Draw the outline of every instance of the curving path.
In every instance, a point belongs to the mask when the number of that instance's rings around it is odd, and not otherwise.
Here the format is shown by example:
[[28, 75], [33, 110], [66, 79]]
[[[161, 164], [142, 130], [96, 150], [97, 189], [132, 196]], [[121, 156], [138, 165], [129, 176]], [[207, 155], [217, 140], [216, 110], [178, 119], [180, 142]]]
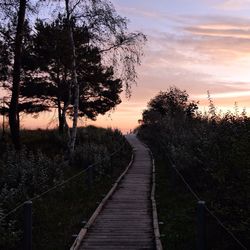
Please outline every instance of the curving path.
[[132, 250], [155, 249], [154, 231], [153, 227], [152, 210], [152, 206], [150, 198], [152, 171], [152, 164], [150, 155], [146, 147], [137, 139], [135, 135], [127, 135], [126, 138], [132, 146], [134, 150], [134, 161], [126, 174], [119, 184], [116, 190], [97, 217], [93, 225], [89, 228], [78, 249], [85, 250], [117, 250], [121, 249]]

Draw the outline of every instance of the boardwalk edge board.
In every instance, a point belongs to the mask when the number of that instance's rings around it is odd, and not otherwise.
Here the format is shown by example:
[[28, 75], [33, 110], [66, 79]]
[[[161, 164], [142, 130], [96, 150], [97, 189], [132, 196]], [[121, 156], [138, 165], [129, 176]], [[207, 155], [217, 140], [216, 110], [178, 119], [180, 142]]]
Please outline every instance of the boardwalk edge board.
[[153, 170], [153, 174], [152, 178], [153, 180], [152, 187], [151, 198], [152, 204], [153, 216], [153, 220], [154, 232], [155, 236], [156, 250], [162, 250], [162, 244], [160, 238], [160, 233], [158, 219], [157, 208], [155, 198], [155, 166], [154, 159], [152, 153], [151, 154], [152, 158]]
[[152, 206], [153, 220], [153, 224], [155, 240], [156, 250], [163, 250], [162, 244], [160, 238], [160, 234], [158, 218], [157, 208], [155, 198], [155, 192], [156, 186], [155, 179], [155, 162], [152, 151], [150, 149], [146, 144], [142, 142], [144, 145], [149, 151], [151, 156], [152, 164], [152, 181], [151, 198]]
[[133, 163], [134, 159], [134, 150], [132, 150], [132, 154], [130, 162], [124, 171], [118, 178], [115, 182], [113, 186], [108, 193], [103, 199], [91, 217], [86, 224], [80, 231], [73, 244], [70, 249], [71, 250], [78, 250], [80, 246], [82, 241], [86, 235], [88, 230], [92, 225], [100, 213], [110, 197], [111, 197], [116, 190], [118, 185], [125, 175]]

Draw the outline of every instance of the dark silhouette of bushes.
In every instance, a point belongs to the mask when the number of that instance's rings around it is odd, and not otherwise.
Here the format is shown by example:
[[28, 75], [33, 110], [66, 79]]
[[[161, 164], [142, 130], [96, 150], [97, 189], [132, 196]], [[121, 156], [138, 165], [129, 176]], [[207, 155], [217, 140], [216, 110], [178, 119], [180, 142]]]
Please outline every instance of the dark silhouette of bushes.
[[[142, 121], [138, 131], [139, 136], [150, 145], [156, 157], [162, 159], [169, 164], [175, 164], [195, 191], [204, 196], [210, 209], [219, 217], [229, 230], [239, 237], [247, 247], [250, 245], [250, 210], [249, 206], [250, 202], [250, 135], [250, 118], [246, 116], [245, 111], [241, 114], [228, 112], [222, 115], [217, 114], [210, 97], [210, 105], [208, 114], [202, 114], [197, 112], [196, 103], [188, 100], [188, 96], [186, 92], [172, 87], [167, 92], [161, 93], [150, 101], [148, 105], [148, 109], [144, 111]], [[221, 249], [236, 249], [229, 246]], [[191, 107], [191, 113], [188, 113]]]

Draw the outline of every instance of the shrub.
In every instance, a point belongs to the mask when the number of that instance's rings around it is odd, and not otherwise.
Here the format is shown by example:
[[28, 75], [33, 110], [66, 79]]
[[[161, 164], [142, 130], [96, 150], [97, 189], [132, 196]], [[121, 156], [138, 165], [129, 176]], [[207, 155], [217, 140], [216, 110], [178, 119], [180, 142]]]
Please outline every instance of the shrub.
[[[183, 116], [181, 120], [178, 115], [166, 113], [161, 116], [161, 120], [143, 120], [138, 132], [140, 137], [150, 145], [156, 156], [163, 158], [170, 164], [174, 163], [197, 193], [205, 193], [208, 204], [230, 229], [248, 245], [250, 241], [249, 233], [250, 223], [249, 219], [250, 215], [246, 204], [250, 203], [249, 191], [250, 175], [249, 177], [250, 163], [250, 119], [243, 113], [242, 115], [229, 113], [216, 115], [216, 109], [213, 107], [211, 112], [206, 115], [197, 113], [191, 117]], [[157, 96], [154, 102], [151, 100], [149, 104], [149, 111], [151, 108], [151, 104], [159, 100]], [[165, 102], [161, 100], [160, 105]], [[177, 99], [174, 103], [178, 103]]]

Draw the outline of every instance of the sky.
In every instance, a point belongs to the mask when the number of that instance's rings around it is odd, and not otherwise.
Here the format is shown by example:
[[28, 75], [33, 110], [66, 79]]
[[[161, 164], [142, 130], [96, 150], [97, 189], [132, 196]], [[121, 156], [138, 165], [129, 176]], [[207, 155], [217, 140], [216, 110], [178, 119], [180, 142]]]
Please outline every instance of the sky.
[[[240, 110], [250, 108], [250, 20], [249, 16], [250, 10], [250, 0], [140, 0], [112, 0], [113, 4], [120, 15], [125, 16], [130, 20], [129, 27], [130, 31], [141, 31], [147, 36], [148, 41], [144, 49], [144, 55], [141, 66], [137, 68], [138, 74], [137, 85], [132, 87], [132, 95], [129, 100], [122, 96], [123, 102], [115, 110], [104, 116], [99, 116], [96, 122], [82, 121], [83, 125], [92, 124], [99, 126], [118, 128], [125, 132], [136, 127], [143, 111], [147, 106], [148, 101], [160, 91], [165, 91], [172, 85], [188, 92], [191, 100], [200, 100], [200, 110], [205, 110], [208, 104], [207, 95], [208, 89], [216, 106], [223, 111], [233, 108], [236, 101]], [[43, 114], [37, 119], [23, 118], [24, 127], [46, 127], [53, 114]]]

